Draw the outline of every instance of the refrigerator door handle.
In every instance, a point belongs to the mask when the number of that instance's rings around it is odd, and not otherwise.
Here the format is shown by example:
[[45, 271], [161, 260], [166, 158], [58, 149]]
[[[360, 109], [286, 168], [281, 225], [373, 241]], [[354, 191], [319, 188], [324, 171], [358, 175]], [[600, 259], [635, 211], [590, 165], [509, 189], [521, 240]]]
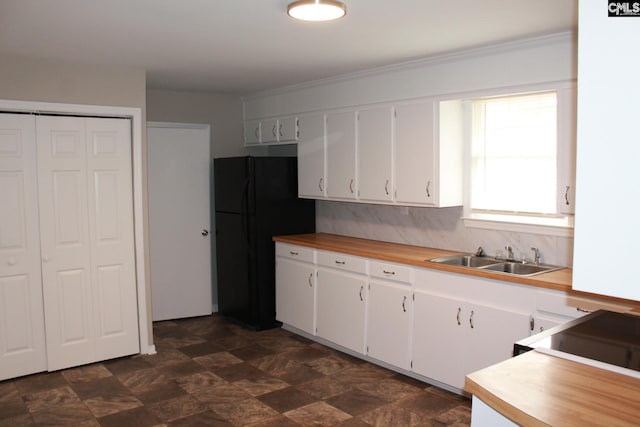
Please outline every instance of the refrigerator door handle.
[[250, 218], [249, 217], [249, 195], [250, 177], [247, 177], [244, 183], [241, 201], [241, 205], [242, 205], [240, 214], [242, 219], [242, 229], [243, 237], [247, 247], [248, 252], [251, 256], [255, 255], [251, 247], [248, 230]]

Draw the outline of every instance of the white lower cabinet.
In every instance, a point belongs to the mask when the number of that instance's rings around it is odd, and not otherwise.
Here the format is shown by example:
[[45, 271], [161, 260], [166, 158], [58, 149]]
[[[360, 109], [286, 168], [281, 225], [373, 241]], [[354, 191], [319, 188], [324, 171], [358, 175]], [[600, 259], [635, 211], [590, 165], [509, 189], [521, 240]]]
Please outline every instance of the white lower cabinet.
[[367, 354], [376, 359], [403, 369], [409, 369], [409, 330], [412, 312], [411, 293], [411, 286], [380, 281], [372, 280], [369, 285], [369, 306], [367, 328]]
[[512, 357], [513, 345], [517, 341], [593, 310], [602, 308], [615, 311], [627, 311], [631, 305], [529, 286], [392, 263], [329, 251], [319, 250], [279, 242], [276, 246], [276, 306], [278, 320], [288, 325], [361, 355], [369, 360], [393, 367], [459, 390], [463, 389], [466, 375]]
[[366, 270], [366, 259], [329, 252], [319, 251], [318, 258], [319, 265], [317, 281], [316, 306], [316, 335], [341, 346], [359, 353], [365, 354], [365, 324], [367, 285], [367, 278], [364, 274]]
[[276, 319], [312, 335], [315, 331], [315, 283], [316, 279], [315, 256], [315, 250], [307, 248], [301, 248], [278, 243], [276, 249]]
[[415, 295], [414, 308], [413, 349], [413, 371], [430, 378], [457, 388], [463, 388], [465, 375], [512, 357], [513, 343], [529, 335], [531, 318], [530, 314], [513, 311], [470, 302], [462, 299], [417, 291]]

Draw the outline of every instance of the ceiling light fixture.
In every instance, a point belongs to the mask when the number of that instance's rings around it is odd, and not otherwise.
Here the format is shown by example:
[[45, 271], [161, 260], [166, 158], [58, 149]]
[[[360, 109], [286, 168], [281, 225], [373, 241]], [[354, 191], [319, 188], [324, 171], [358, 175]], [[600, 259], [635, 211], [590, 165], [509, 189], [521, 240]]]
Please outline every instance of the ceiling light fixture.
[[299, 0], [288, 5], [287, 14], [293, 18], [306, 21], [326, 21], [338, 19], [346, 15], [346, 5], [340, 1], [332, 0]]

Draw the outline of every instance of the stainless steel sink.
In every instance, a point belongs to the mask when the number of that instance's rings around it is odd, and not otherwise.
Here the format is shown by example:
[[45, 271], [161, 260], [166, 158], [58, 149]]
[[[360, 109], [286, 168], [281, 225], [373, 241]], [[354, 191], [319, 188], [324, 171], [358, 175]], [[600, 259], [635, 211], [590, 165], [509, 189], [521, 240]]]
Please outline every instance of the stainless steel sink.
[[563, 269], [564, 267], [552, 265], [544, 264], [522, 263], [489, 257], [482, 257], [468, 254], [455, 255], [425, 260], [425, 261], [454, 266], [485, 270], [502, 273], [521, 276], [531, 276], [547, 272]]
[[493, 258], [485, 257], [480, 257], [472, 255], [453, 255], [444, 257], [426, 260], [426, 261], [449, 265], [476, 268], [493, 264], [500, 262]]
[[529, 276], [561, 269], [564, 267], [540, 264], [526, 264], [514, 262], [502, 262], [502, 263], [490, 265], [481, 268], [484, 270], [488, 270], [522, 276]]

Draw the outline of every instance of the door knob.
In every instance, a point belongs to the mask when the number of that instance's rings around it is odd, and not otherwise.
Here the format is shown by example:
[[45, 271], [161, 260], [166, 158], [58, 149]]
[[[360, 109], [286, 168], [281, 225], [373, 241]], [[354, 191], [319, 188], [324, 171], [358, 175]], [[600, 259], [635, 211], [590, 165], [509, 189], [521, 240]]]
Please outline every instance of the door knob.
[[204, 237], [208, 236], [209, 232], [208, 230], [204, 229], [201, 232], [202, 236], [206, 236]]

